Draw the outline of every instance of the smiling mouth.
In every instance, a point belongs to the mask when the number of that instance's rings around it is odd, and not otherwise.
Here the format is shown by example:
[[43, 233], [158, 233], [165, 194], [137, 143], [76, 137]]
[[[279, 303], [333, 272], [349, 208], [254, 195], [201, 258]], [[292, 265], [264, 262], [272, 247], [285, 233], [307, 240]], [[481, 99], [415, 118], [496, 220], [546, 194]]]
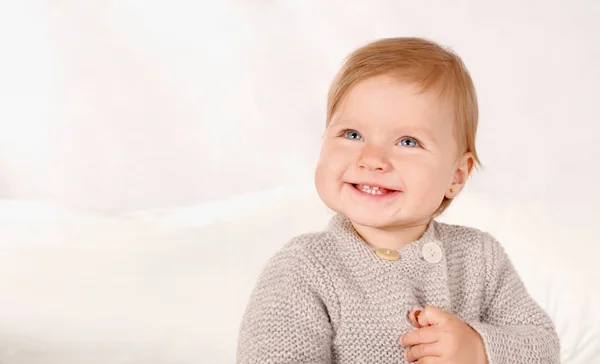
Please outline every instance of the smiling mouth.
[[361, 184], [351, 184], [355, 189], [361, 192], [372, 195], [377, 196], [383, 196], [391, 194], [400, 191], [385, 188], [378, 186], [373, 186]]

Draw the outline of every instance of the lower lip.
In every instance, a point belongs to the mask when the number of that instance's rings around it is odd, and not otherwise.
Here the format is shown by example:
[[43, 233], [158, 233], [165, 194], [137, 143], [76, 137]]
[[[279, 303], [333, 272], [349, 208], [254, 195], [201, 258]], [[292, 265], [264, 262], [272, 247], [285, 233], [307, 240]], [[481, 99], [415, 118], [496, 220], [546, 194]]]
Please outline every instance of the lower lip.
[[354, 192], [361, 196], [370, 198], [378, 200], [393, 198], [397, 196], [397, 195], [401, 193], [401, 191], [394, 191], [382, 194], [374, 194], [362, 191], [362, 190], [357, 187], [353, 184], [347, 184]]

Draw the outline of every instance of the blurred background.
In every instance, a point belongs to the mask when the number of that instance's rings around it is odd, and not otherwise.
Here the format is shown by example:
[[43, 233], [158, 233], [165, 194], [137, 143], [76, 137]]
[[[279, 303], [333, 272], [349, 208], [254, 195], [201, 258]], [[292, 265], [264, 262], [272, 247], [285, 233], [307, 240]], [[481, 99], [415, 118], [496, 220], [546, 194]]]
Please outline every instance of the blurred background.
[[594, 0], [562, 1], [414, 1], [380, 0], [367, 1], [305, 0], [135, 1], [20, 0], [0, 3], [0, 198], [43, 200], [102, 211], [121, 211], [189, 205], [311, 180], [324, 125], [326, 94], [331, 79], [346, 55], [355, 48], [382, 36], [424, 36], [454, 49], [466, 62], [478, 90], [481, 114], [478, 146], [485, 169], [473, 176], [469, 190], [514, 198], [524, 197], [551, 201], [553, 208], [594, 214], [600, 198], [595, 191], [600, 182], [599, 107], [600, 61], [600, 2]]

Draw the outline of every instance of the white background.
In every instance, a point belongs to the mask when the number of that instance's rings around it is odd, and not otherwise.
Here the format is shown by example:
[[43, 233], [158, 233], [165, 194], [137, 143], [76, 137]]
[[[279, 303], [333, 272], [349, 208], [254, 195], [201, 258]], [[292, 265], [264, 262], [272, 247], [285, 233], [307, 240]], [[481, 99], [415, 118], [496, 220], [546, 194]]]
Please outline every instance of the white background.
[[478, 91], [481, 115], [478, 146], [485, 168], [471, 180], [470, 190], [514, 198], [527, 197], [552, 201], [554, 207], [582, 214], [595, 213], [598, 205], [600, 110], [599, 106], [600, 64], [600, 2], [594, 0], [520, 1], [329, 1], [317, 0], [289, 1], [245, 0], [193, 1], [23, 0], [0, 3], [0, 198], [41, 199], [106, 211], [189, 205], [311, 179], [324, 125], [327, 87], [344, 56], [367, 41], [390, 36], [424, 36], [451, 47], [461, 55], [470, 70]]

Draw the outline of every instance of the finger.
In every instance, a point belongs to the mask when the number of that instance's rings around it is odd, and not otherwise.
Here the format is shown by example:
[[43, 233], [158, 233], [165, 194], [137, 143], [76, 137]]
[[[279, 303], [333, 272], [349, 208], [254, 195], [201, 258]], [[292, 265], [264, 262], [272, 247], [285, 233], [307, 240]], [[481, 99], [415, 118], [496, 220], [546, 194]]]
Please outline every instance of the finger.
[[414, 330], [404, 334], [400, 338], [400, 345], [406, 347], [422, 344], [427, 344], [434, 343], [439, 341], [439, 329], [435, 327], [426, 327]]
[[414, 346], [407, 350], [405, 354], [405, 359], [409, 362], [414, 362], [426, 357], [439, 357], [441, 354], [441, 347], [438, 342], [431, 344], [423, 344]]
[[425, 357], [421, 358], [418, 360], [418, 364], [434, 364], [441, 363], [441, 361], [440, 357], [433, 357], [429, 356], [431, 357]]
[[416, 328], [420, 328], [421, 327], [418, 322], [417, 319], [423, 309], [422, 307], [415, 307], [411, 309], [408, 314], [408, 318], [412, 326]]
[[434, 306], [426, 306], [418, 316], [417, 319], [418, 324], [422, 327], [432, 326], [433, 325], [437, 325], [445, 322], [448, 318], [449, 314], [446, 312]]

